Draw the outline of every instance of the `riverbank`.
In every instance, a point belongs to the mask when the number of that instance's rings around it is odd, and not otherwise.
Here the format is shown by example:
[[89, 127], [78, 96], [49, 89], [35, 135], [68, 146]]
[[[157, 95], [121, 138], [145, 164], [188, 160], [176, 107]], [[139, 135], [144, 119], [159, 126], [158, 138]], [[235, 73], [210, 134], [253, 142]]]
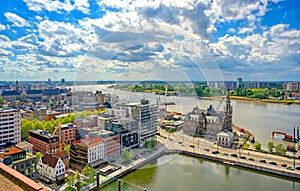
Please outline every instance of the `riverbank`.
[[[275, 103], [284, 104], [288, 105], [293, 104], [300, 105], [300, 101], [298, 100], [286, 100], [270, 99], [261, 99], [251, 98], [240, 96], [230, 96], [230, 98], [235, 100], [250, 101], [258, 102]], [[214, 99], [223, 99], [226, 97], [224, 96], [215, 96], [210, 98]], [[208, 99], [211, 97], [206, 97], [206, 99]]]
[[[218, 154], [214, 154], [211, 152], [204, 149], [197, 149], [186, 146], [180, 146], [176, 144], [169, 144], [173, 141], [170, 141], [162, 138], [158, 138], [158, 142], [164, 143], [168, 141], [168, 144], [165, 144], [166, 146], [161, 147], [155, 151], [145, 158], [142, 158], [134, 162], [128, 166], [121, 166], [121, 169], [111, 174], [110, 177], [100, 180], [100, 188], [117, 181], [128, 174], [142, 167], [152, 161], [156, 159], [165, 155], [173, 155], [182, 154], [194, 157], [201, 158], [212, 161], [221, 163], [225, 165], [229, 165], [247, 169], [252, 170], [258, 173], [264, 173], [275, 176], [292, 179], [300, 182], [300, 170], [290, 170], [280, 166], [260, 162], [256, 160], [255, 161], [243, 159], [238, 157], [233, 157], [229, 155]], [[270, 160], [273, 156], [268, 156], [268, 154], [263, 154], [264, 157]], [[90, 190], [97, 190], [96, 185]], [[297, 165], [300, 165], [300, 164], [297, 158]], [[254, 155], [251, 153], [252, 157]], [[222, 152], [222, 149], [219, 150]]]

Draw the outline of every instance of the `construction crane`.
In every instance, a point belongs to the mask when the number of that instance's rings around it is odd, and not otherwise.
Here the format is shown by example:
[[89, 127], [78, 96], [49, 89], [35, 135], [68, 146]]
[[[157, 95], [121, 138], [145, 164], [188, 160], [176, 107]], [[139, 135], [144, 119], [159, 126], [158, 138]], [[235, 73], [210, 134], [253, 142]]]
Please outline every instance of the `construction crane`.
[[61, 132], [61, 126], [60, 121], [59, 123], [55, 128], [52, 134], [53, 135], [57, 134], [55, 133], [58, 132], [59, 146], [59, 152], [62, 152], [62, 139], [61, 135], [62, 137]]
[[177, 105], [173, 102], [169, 101], [167, 101], [167, 98], [166, 98], [168, 94], [168, 83], [166, 83], [165, 88], [164, 98], [163, 102], [161, 102], [159, 103], [165, 107], [163, 108], [167, 110], [167, 106], [170, 105]]

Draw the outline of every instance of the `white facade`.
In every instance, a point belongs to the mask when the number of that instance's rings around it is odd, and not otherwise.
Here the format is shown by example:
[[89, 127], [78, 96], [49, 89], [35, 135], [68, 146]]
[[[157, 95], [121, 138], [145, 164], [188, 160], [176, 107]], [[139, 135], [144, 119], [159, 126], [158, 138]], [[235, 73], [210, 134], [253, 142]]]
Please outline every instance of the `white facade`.
[[233, 142], [233, 133], [228, 131], [229, 132], [221, 132], [217, 134], [217, 144], [220, 146], [227, 147], [231, 147], [231, 146]]
[[103, 142], [100, 142], [92, 146], [89, 146], [88, 151], [88, 163], [91, 163], [99, 160], [104, 158], [105, 157], [105, 153], [104, 144]]
[[[40, 158], [40, 159], [37, 166], [37, 172], [40, 176], [45, 177], [53, 181], [56, 181], [56, 177], [57, 177], [61, 175], [65, 174], [65, 166], [61, 158], [58, 158], [57, 162], [54, 167], [49, 164], [44, 164], [42, 160], [42, 158]], [[55, 158], [54, 156], [53, 158]]]
[[0, 143], [12, 142], [17, 143], [21, 141], [21, 131], [20, 122], [21, 116], [19, 110], [15, 109], [8, 110], [4, 110], [0, 108]]

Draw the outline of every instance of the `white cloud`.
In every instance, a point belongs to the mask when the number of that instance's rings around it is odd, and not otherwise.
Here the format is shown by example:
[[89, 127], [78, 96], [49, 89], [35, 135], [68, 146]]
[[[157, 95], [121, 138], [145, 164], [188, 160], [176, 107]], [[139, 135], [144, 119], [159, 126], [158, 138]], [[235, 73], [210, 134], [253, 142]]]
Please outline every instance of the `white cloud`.
[[0, 31], [5, 30], [6, 29], [5, 25], [0, 24]]
[[4, 14], [8, 21], [12, 22], [14, 26], [18, 27], [29, 26], [29, 24], [26, 20], [19, 16], [15, 14], [10, 12], [8, 12], [4, 13]]
[[0, 48], [0, 56], [13, 56], [14, 55], [13, 52], [6, 50]]
[[88, 0], [73, 0], [75, 1], [72, 5], [69, 0], [62, 2], [58, 0], [23, 0], [27, 5], [29, 10], [40, 12], [44, 10], [46, 10], [52, 12], [58, 12], [65, 11], [69, 12], [75, 9], [76, 9], [86, 14], [89, 13], [89, 5]]
[[0, 47], [3, 48], [11, 48], [11, 43], [10, 39], [6, 36], [2, 35], [0, 35]]
[[250, 28], [240, 28], [238, 34], [253, 34], [253, 30]]

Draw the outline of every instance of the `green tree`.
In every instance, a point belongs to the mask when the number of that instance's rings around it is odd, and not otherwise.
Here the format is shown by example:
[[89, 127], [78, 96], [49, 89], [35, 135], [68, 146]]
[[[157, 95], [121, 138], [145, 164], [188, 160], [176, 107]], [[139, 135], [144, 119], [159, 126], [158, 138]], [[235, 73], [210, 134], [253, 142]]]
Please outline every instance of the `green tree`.
[[36, 152], [36, 162], [37, 164], [41, 157], [42, 159], [43, 155], [43, 154], [39, 152]]
[[133, 158], [133, 151], [126, 148], [124, 149], [123, 149], [122, 153], [122, 157], [125, 163], [128, 164], [132, 162]]
[[277, 144], [279, 145], [275, 146], [275, 152], [280, 155], [281, 155], [285, 154], [286, 150], [285, 146], [284, 148], [282, 144]]
[[75, 175], [71, 175], [66, 178], [66, 182], [68, 186], [65, 190], [66, 191], [75, 191], [77, 190], [73, 187], [75, 182]]
[[273, 142], [268, 142], [268, 148], [269, 152], [271, 152], [272, 154], [273, 150], [274, 146], [275, 147]]
[[70, 156], [70, 144], [69, 144], [65, 146], [64, 151], [68, 154], [66, 155]]
[[86, 176], [88, 176], [90, 172], [90, 168], [88, 164], [87, 163], [83, 170], [83, 174]]
[[259, 142], [257, 142], [254, 146], [256, 150], [261, 150], [261, 148], [262, 144]]
[[153, 150], [156, 149], [156, 141], [154, 140], [152, 140], [150, 141], [151, 147]]

